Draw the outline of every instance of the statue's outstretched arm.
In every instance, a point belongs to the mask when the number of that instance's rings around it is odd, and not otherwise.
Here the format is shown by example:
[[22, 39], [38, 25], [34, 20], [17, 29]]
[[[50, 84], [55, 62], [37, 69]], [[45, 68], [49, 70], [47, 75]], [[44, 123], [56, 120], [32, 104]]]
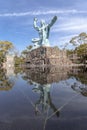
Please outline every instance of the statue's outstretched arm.
[[38, 31], [39, 30], [39, 26], [37, 26], [37, 20], [39, 19], [35, 18], [34, 19], [34, 23], [33, 24], [34, 28]]
[[57, 16], [54, 16], [50, 23], [49, 22], [49, 27], [53, 26], [53, 25], [56, 21], [57, 20]]

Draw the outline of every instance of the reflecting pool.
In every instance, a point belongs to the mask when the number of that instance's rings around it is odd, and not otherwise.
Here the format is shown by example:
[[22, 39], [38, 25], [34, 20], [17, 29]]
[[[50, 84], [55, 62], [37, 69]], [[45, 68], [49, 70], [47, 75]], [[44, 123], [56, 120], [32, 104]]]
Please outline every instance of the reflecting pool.
[[4, 69], [0, 69], [0, 130], [86, 130], [87, 128], [87, 75], [87, 68], [65, 67], [50, 67], [48, 68], [37, 68], [21, 69], [17, 68], [8, 70]]

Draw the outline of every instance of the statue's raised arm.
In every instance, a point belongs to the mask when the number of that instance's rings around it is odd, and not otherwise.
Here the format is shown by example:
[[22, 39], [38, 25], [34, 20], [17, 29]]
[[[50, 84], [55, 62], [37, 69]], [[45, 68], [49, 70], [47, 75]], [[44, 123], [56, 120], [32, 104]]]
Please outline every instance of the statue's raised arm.
[[57, 20], [57, 16], [54, 16], [50, 23], [49, 22], [49, 27], [53, 26], [53, 25], [56, 21]]
[[39, 19], [35, 18], [34, 19], [33, 25], [36, 30], [39, 31], [39, 26], [37, 26], [37, 22], [38, 20]]

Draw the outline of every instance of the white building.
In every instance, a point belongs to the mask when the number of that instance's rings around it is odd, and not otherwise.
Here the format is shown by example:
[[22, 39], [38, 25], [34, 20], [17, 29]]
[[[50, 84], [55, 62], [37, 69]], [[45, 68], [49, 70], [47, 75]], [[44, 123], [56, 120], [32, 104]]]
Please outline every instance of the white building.
[[3, 66], [7, 71], [7, 75], [9, 76], [14, 75], [14, 55], [10, 54], [7, 54], [6, 57], [6, 61], [3, 65]]

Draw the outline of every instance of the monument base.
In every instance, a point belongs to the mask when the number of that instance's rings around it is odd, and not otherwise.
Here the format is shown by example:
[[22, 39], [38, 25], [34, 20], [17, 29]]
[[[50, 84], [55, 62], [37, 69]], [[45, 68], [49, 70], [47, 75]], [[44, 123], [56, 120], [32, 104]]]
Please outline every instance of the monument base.
[[25, 62], [25, 66], [28, 67], [39, 66], [43, 66], [58, 65], [71, 65], [72, 63], [68, 58], [66, 52], [67, 51], [61, 50], [60, 50], [56, 47], [40, 47], [38, 48], [33, 50], [27, 54]]

